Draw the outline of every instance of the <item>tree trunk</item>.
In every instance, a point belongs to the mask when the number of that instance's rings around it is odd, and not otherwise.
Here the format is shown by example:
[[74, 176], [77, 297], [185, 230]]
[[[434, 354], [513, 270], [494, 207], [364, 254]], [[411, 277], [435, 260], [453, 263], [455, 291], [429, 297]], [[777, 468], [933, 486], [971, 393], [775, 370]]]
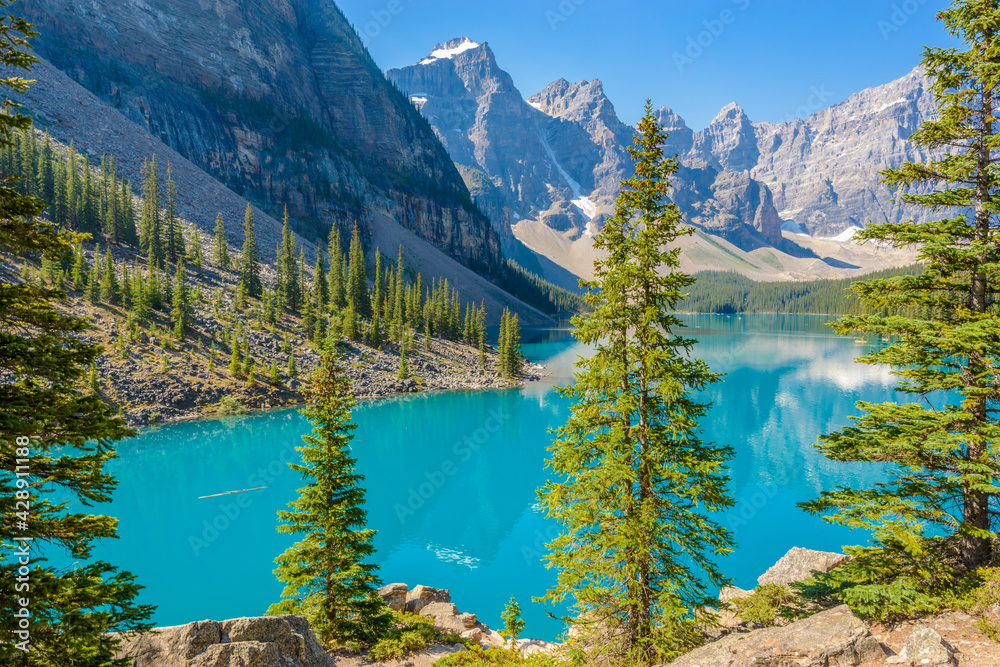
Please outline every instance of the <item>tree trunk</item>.
[[[983, 83], [982, 88], [981, 122], [978, 132], [976, 151], [977, 155], [977, 177], [975, 201], [975, 228], [974, 237], [978, 243], [987, 244], [990, 238], [990, 211], [987, 206], [992, 198], [990, 183], [991, 150], [988, 141], [993, 133], [992, 123], [993, 107], [992, 91]], [[966, 483], [963, 492], [963, 520], [967, 527], [982, 530], [990, 530], [989, 494], [974, 490]], [[987, 564], [991, 556], [991, 541], [986, 537], [964, 534], [960, 537], [963, 564], [968, 570]], [[969, 307], [975, 313], [985, 313], [987, 306], [987, 277], [979, 266], [971, 274]], [[985, 362], [981, 354], [972, 352], [969, 357], [965, 380], [967, 386], [982, 389], [983, 383], [977, 377], [982, 370]], [[988, 423], [988, 416], [985, 398], [978, 398], [971, 409], [973, 426]], [[984, 446], [978, 443], [969, 443], [966, 454], [969, 461], [977, 461], [984, 456]], [[978, 259], [981, 264], [989, 263], [988, 250]]]

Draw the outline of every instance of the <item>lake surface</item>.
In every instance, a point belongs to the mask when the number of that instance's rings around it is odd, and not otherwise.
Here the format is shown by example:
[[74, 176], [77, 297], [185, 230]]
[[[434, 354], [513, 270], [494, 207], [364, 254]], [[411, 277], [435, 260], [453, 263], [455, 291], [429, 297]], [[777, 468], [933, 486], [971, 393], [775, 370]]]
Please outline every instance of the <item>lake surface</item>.
[[[358, 404], [354, 450], [367, 481], [369, 526], [378, 530], [376, 546], [383, 581], [448, 588], [460, 610], [477, 613], [484, 623], [499, 628], [502, 609], [512, 593], [520, 602], [527, 625], [525, 635], [553, 640], [562, 628], [530, 597], [542, 595], [555, 577], [539, 560], [556, 529], [537, 509], [535, 490], [546, 481], [547, 430], [563, 423], [569, 406], [552, 388], [567, 382], [581, 350], [566, 331], [526, 332], [525, 355], [546, 365], [551, 376], [520, 389], [408, 396]], [[94, 555], [133, 572], [145, 587], [140, 600], [159, 605], [153, 621], [162, 625], [263, 614], [283, 589], [273, 576], [273, 561], [294, 539], [276, 532], [276, 512], [294, 498], [302, 480], [286, 466], [310, 425], [294, 409], [247, 416], [199, 420], [147, 430], [121, 446], [118, 459], [109, 468], [121, 480], [112, 504], [99, 509], [120, 519], [118, 540], [99, 545]], [[739, 504], [717, 519], [735, 532], [739, 550], [723, 561], [723, 569], [742, 588], [753, 588], [756, 578], [794, 545], [830, 551], [867, 539], [803, 514], [794, 504], [839, 485], [871, 482], [881, 475], [874, 465], [831, 463], [812, 449], [818, 435], [846, 425], [857, 400], [893, 401], [889, 371], [851, 363], [868, 346], [835, 336], [822, 318], [805, 316], [688, 316], [689, 332], [700, 340], [694, 352], [727, 378], [704, 393], [715, 404], [704, 424], [704, 439], [734, 446], [732, 491]], [[261, 486], [263, 490], [202, 500], [199, 496]]]

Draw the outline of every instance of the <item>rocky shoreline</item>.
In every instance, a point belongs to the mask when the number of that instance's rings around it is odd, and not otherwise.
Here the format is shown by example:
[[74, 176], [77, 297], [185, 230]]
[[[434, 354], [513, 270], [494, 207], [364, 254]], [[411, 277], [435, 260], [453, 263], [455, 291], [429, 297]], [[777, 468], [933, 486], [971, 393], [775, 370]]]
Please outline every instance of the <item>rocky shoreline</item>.
[[[949, 612], [888, 627], [858, 618], [845, 604], [821, 610], [795, 622], [777, 619], [771, 628], [741, 621], [729, 610], [720, 611], [721, 628], [713, 630], [713, 640], [669, 663], [668, 667], [867, 667], [898, 665], [913, 667], [996, 667], [1000, 662], [1000, 645], [978, 630], [978, 619], [962, 612]], [[296, 667], [377, 667], [384, 664], [367, 660], [366, 654], [340, 650], [324, 652], [304, 617], [272, 616], [221, 621], [200, 621], [180, 626], [157, 628], [144, 635], [124, 639], [118, 657], [133, 657], [135, 667]], [[395, 583], [383, 587], [379, 592], [391, 609], [417, 614], [432, 620], [436, 630], [485, 647], [504, 647], [503, 637], [479, 621], [475, 614], [460, 612], [451, 601], [449, 590]], [[817, 571], [826, 572], [848, 560], [841, 554], [794, 548], [758, 579], [758, 583], [785, 585], [799, 581]], [[384, 663], [387, 667], [428, 667], [445, 655], [468, 650], [465, 643], [431, 645], [409, 656]], [[541, 652], [559, 655], [562, 644], [522, 638], [516, 646], [522, 654]], [[752, 591], [728, 588], [719, 596], [724, 602], [751, 595]]]
[[[254, 358], [263, 360], [253, 384], [229, 374], [225, 354], [216, 352], [212, 368], [207, 363], [205, 341], [196, 341], [194, 350], [182, 348], [165, 336], [142, 334], [130, 345], [128, 357], [114, 353], [112, 332], [118, 318], [113, 314], [98, 310], [90, 314], [98, 326], [85, 340], [103, 344], [108, 352], [100, 356], [95, 367], [100, 392], [109, 403], [118, 407], [130, 426], [141, 426], [200, 418], [219, 414], [219, 402], [224, 396], [234, 399], [243, 411], [252, 412], [302, 404], [308, 376], [319, 362], [319, 354], [313, 347], [298, 342], [286, 352], [281, 351], [283, 341], [274, 332], [247, 330], [247, 343]], [[429, 351], [424, 348], [423, 336], [417, 335], [415, 349], [407, 353], [409, 378], [398, 379], [400, 355], [395, 346], [376, 349], [363, 344], [346, 342], [342, 346], [342, 364], [351, 381], [354, 396], [359, 399], [377, 399], [396, 395], [435, 391], [506, 389], [540, 380], [545, 374], [544, 366], [528, 363], [521, 377], [516, 379], [505, 378], [496, 370], [496, 350], [487, 347], [485, 370], [480, 367], [478, 349], [455, 341], [432, 338]], [[280, 370], [278, 383], [271, 383], [265, 365], [273, 362]], [[294, 356], [298, 374], [289, 378], [286, 369], [290, 355]], [[201, 321], [197, 324], [210, 336], [214, 333], [213, 322]]]

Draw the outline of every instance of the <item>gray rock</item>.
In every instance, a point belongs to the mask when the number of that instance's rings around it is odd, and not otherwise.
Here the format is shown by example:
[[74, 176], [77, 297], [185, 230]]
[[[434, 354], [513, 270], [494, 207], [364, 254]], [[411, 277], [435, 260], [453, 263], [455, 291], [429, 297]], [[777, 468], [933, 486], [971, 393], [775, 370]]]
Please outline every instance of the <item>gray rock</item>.
[[391, 583], [379, 588], [378, 593], [386, 602], [387, 606], [396, 611], [402, 611], [405, 607], [408, 589], [407, 585], [403, 583]]
[[461, 633], [460, 636], [464, 639], [473, 641], [478, 642], [483, 638], [483, 632], [479, 627], [474, 627]]
[[271, 667], [335, 667], [335, 661], [323, 651], [304, 617], [294, 616], [270, 616], [234, 619], [221, 622], [201, 621], [180, 626], [156, 628], [145, 634], [124, 638], [117, 657], [133, 657], [133, 667]]
[[838, 565], [848, 561], [851, 557], [837, 553], [816, 551], [797, 547], [793, 547], [773, 566], [758, 578], [758, 584], [788, 584], [808, 578], [816, 571], [824, 573], [828, 572]]
[[734, 599], [739, 599], [744, 598], [752, 594], [754, 591], [749, 591], [733, 586], [726, 586], [720, 590], [719, 597], [720, 602], [724, 603]]
[[412, 613], [418, 613], [427, 605], [434, 602], [450, 603], [450, 592], [446, 589], [437, 589], [421, 585], [417, 585], [407, 593], [406, 599], [405, 610]]
[[460, 617], [455, 604], [447, 602], [430, 602], [418, 611], [420, 615], [433, 619], [435, 628], [442, 632], [461, 634], [470, 628], [461, 617]]
[[878, 642], [868, 631], [863, 622], [854, 616], [845, 604], [798, 621], [787, 626], [766, 628], [743, 634], [731, 634], [682, 656], [670, 663], [670, 667], [783, 667], [853, 667], [869, 661], [884, 659], [885, 654]]
[[900, 664], [915, 667], [946, 667], [959, 664], [954, 655], [954, 649], [933, 629], [926, 627], [916, 627], [905, 641], [904, 646], [899, 655], [888, 658], [886, 662], [890, 664]]

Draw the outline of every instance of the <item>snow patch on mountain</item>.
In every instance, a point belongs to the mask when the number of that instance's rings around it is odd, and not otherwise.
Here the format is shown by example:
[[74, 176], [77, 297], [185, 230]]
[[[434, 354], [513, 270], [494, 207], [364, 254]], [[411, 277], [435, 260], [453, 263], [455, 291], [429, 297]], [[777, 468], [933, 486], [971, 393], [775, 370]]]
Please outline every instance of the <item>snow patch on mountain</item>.
[[461, 53], [482, 46], [478, 43], [473, 41], [468, 38], [463, 38], [463, 41], [454, 47], [448, 48], [443, 47], [433, 50], [429, 56], [418, 63], [424, 65], [429, 64], [439, 59], [449, 59]]
[[553, 165], [573, 192], [574, 197], [570, 202], [580, 210], [587, 219], [587, 223], [584, 232], [588, 236], [592, 236], [593, 232], [592, 224], [597, 212], [595, 203], [583, 194], [580, 184], [567, 173], [558, 162], [543, 132], [538, 131], [538, 136], [542, 145]]
[[886, 109], [899, 104], [908, 102], [905, 98], [901, 98], [892, 102], [884, 104], [879, 107], [875, 113], [878, 113]]
[[836, 236], [830, 237], [826, 237], [827, 239], [842, 242], [847, 242], [852, 241], [854, 235], [862, 228], [854, 226], [851, 226]]

